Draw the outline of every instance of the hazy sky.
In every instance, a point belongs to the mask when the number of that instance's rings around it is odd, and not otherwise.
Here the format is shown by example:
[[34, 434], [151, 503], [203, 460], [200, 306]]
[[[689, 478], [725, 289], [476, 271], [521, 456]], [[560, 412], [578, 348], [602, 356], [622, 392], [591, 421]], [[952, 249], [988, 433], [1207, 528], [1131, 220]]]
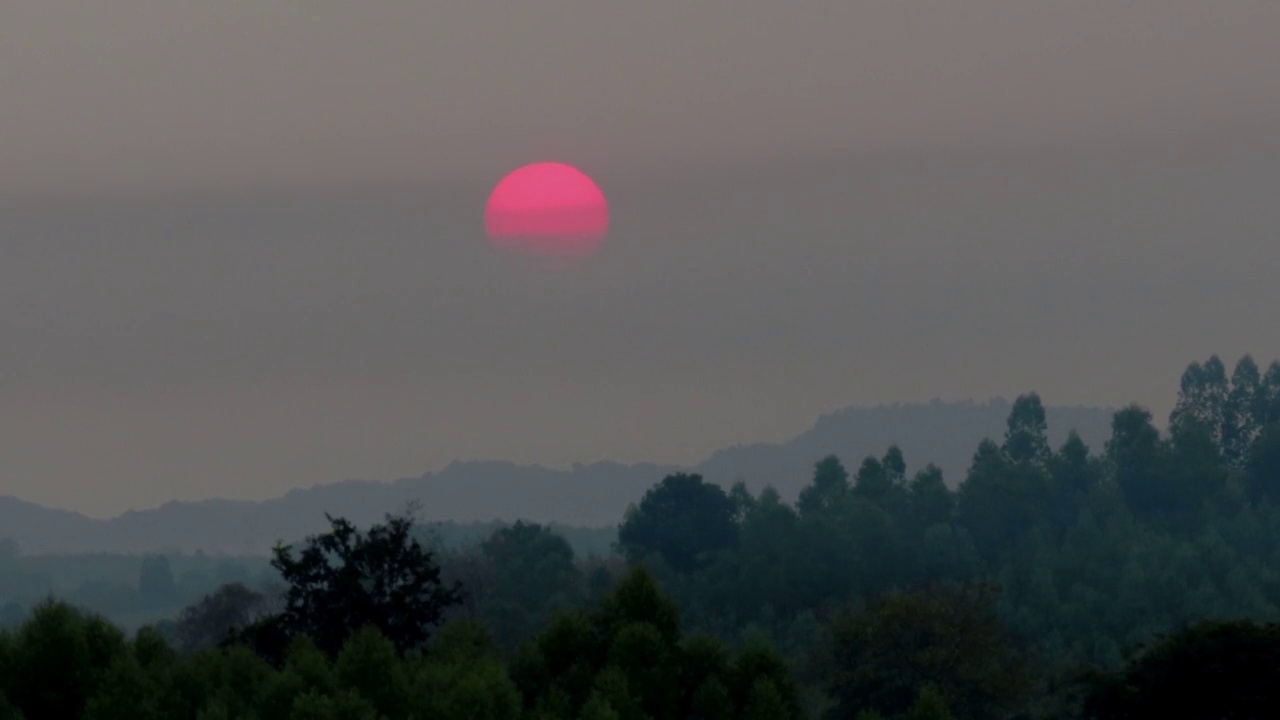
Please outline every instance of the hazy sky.
[[[1274, 323], [1280, 262], [1280, 3], [1271, 1], [1029, 2], [730, 2], [356, 3], [331, 1], [7, 0], [0, 16], [0, 492], [96, 515], [205, 495], [260, 498], [323, 481], [411, 476], [463, 457], [564, 464], [601, 459], [694, 462], [724, 444], [789, 436], [829, 409], [851, 404], [1015, 394], [1034, 387], [1051, 403], [1145, 403], [1164, 415], [1184, 364], [1212, 353], [1280, 358]], [[480, 217], [487, 192], [505, 171], [538, 159], [573, 162], [597, 179], [612, 203], [612, 233], [593, 262], [564, 273], [533, 272], [488, 250]]]

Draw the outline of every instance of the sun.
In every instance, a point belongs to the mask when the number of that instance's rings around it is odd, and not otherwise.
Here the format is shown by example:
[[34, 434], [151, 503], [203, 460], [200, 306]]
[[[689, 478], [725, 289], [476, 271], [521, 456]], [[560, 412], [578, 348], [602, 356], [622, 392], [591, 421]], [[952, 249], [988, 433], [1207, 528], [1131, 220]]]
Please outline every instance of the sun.
[[521, 167], [504, 176], [490, 194], [485, 211], [486, 233], [495, 247], [520, 253], [552, 258], [574, 258], [592, 255], [599, 249], [608, 231], [609, 211], [605, 196], [593, 180], [581, 171], [567, 164], [552, 162], [540, 162]]

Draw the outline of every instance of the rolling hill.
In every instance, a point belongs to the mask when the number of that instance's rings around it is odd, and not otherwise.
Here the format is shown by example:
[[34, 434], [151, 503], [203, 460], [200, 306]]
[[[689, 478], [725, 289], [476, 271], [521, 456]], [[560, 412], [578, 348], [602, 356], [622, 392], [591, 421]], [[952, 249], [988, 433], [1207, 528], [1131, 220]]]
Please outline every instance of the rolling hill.
[[[864, 456], [882, 454], [891, 443], [901, 446], [912, 472], [930, 462], [942, 468], [949, 483], [955, 485], [963, 476], [974, 449], [984, 437], [1001, 438], [1010, 403], [997, 398], [987, 402], [933, 402], [846, 409], [820, 417], [813, 427], [785, 442], [742, 445], [721, 449], [693, 468], [645, 463], [629, 464], [602, 462], [561, 470], [499, 462], [455, 462], [437, 472], [388, 482], [349, 480], [301, 489], [261, 502], [212, 499], [194, 502], [173, 502], [104, 520], [33, 504], [8, 496], [0, 497], [0, 536], [14, 540], [24, 553], [145, 552], [267, 553], [278, 539], [297, 539], [326, 528], [325, 513], [341, 515], [357, 523], [369, 523], [416, 503], [421, 520], [467, 522], [522, 519], [584, 527], [616, 525], [628, 505], [640, 499], [647, 488], [672, 471], [697, 472], [726, 487], [741, 480], [755, 492], [770, 484], [791, 500], [807, 482], [813, 462], [830, 453], [840, 456], [853, 471]], [[1089, 407], [1047, 407], [1050, 438], [1056, 447], [1074, 428], [1096, 453], [1109, 436], [1111, 409]]]

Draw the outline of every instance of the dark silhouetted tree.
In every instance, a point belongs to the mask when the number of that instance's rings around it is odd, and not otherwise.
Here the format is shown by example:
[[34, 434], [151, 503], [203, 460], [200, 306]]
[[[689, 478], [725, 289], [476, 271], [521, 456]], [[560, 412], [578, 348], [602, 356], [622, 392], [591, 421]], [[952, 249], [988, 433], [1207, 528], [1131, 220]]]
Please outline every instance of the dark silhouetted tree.
[[830, 455], [814, 464], [811, 483], [801, 491], [796, 507], [802, 516], [812, 516], [832, 511], [844, 503], [850, 491], [849, 474], [839, 459], [834, 455]]
[[912, 513], [909, 517], [915, 524], [919, 532], [937, 524], [950, 522], [955, 504], [955, 497], [945, 483], [941, 469], [931, 463], [917, 473], [909, 486]]
[[269, 603], [266, 595], [251, 589], [240, 583], [230, 583], [219, 588], [183, 610], [179, 616], [174, 629], [179, 648], [189, 652], [205, 646], [217, 645], [231, 637], [239, 630], [247, 627], [265, 615], [269, 609]]
[[1059, 529], [1070, 527], [1075, 522], [1088, 494], [1101, 482], [1106, 470], [1099, 459], [1091, 457], [1089, 449], [1079, 435], [1073, 430], [1058, 451], [1049, 458], [1048, 469], [1052, 482], [1055, 498], [1048, 512]]
[[1040, 398], [1035, 392], [1017, 397], [1008, 417], [1003, 450], [1015, 462], [1043, 463], [1049, 459], [1050, 450], [1046, 434], [1047, 430], [1046, 414]]
[[1114, 675], [1094, 675], [1089, 682], [1091, 688], [1085, 700], [1084, 715], [1095, 720], [1137, 720], [1141, 718], [1184, 718], [1188, 720], [1250, 719], [1275, 717], [1280, 701], [1280, 625], [1259, 625], [1246, 621], [1212, 621], [1198, 624], [1168, 635], [1153, 643]]
[[[754, 637], [736, 653], [729, 652], [719, 641], [704, 632], [682, 639], [678, 609], [643, 566], [635, 564], [598, 609], [565, 611], [555, 614], [543, 631], [526, 643], [511, 661], [511, 676], [523, 697], [528, 717], [547, 718], [724, 718], [757, 717], [790, 720], [800, 717], [798, 692], [785, 660], [771, 646]], [[772, 685], [772, 691], [754, 692], [762, 680]]]
[[1261, 430], [1264, 415], [1262, 377], [1258, 367], [1250, 355], [1245, 355], [1237, 363], [1232, 373], [1230, 390], [1224, 407], [1221, 444], [1224, 457], [1233, 468], [1243, 467], [1247, 460], [1249, 449]]
[[444, 587], [434, 556], [413, 537], [411, 519], [393, 516], [363, 534], [345, 519], [328, 517], [332, 528], [328, 533], [310, 537], [296, 558], [291, 546], [276, 546], [272, 563], [287, 584], [283, 611], [252, 625], [246, 635], [265, 657], [273, 659], [290, 637], [309, 636], [326, 655], [335, 656], [352, 633], [368, 625], [377, 628], [400, 653], [422, 647], [448, 607], [459, 602], [459, 587]]
[[894, 486], [891, 478], [884, 465], [880, 460], [873, 457], [867, 457], [860, 466], [854, 480], [854, 494], [865, 499], [876, 501], [883, 499], [891, 492]]
[[1175, 435], [1188, 425], [1199, 425], [1206, 429], [1215, 443], [1221, 443], [1224, 415], [1230, 390], [1224, 363], [1214, 354], [1203, 364], [1193, 363], [1185, 370], [1181, 379], [1179, 397], [1170, 416], [1169, 430]]
[[734, 520], [736, 510], [733, 502], [719, 486], [704, 482], [700, 475], [680, 473], [668, 476], [645, 494], [639, 504], [629, 509], [619, 530], [618, 544], [629, 559], [638, 560], [654, 553], [676, 572], [686, 573], [705, 566], [713, 553], [735, 546], [738, 536], [738, 528]]
[[128, 651], [123, 633], [100, 617], [85, 614], [63, 603], [47, 601], [36, 606], [27, 622], [16, 632], [10, 652], [8, 673], [2, 680], [9, 700], [29, 718], [80, 718], [88, 700], [100, 690], [109, 677], [108, 669]]
[[492, 584], [485, 602], [485, 616], [492, 626], [501, 645], [508, 646], [533, 631], [553, 607], [569, 604], [578, 598], [581, 584], [581, 573], [575, 565], [573, 550], [565, 539], [542, 525], [518, 522], [512, 526], [496, 530], [481, 544], [481, 553], [491, 572]]
[[1117, 412], [1112, 420], [1112, 435], [1106, 446], [1106, 456], [1112, 466], [1115, 480], [1124, 495], [1128, 507], [1137, 515], [1146, 515], [1168, 508], [1170, 501], [1164, 463], [1165, 448], [1153, 423], [1151, 413], [1135, 404]]
[[743, 481], [737, 481], [731, 488], [729, 492], [729, 497], [733, 504], [734, 510], [734, 522], [740, 525], [755, 507], [756, 500]]
[[979, 446], [967, 477], [957, 493], [957, 520], [967, 530], [982, 556], [992, 559], [1012, 548], [1042, 521], [1052, 500], [1051, 481], [1046, 470], [1035, 463], [1015, 462], [990, 440], [984, 440]]
[[889, 446], [881, 462], [886, 477], [893, 486], [905, 486], [907, 467], [903, 453], [897, 444]]

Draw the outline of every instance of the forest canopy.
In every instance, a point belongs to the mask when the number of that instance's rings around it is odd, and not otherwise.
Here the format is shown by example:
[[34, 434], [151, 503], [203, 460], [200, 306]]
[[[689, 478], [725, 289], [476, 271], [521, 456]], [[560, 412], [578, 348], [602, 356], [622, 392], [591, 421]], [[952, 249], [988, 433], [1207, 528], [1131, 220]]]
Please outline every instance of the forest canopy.
[[[952, 487], [933, 465], [908, 472], [909, 460], [895, 445], [848, 465], [838, 455], [815, 459], [810, 483], [791, 504], [772, 489], [722, 488], [692, 473], [661, 477], [620, 520], [615, 555], [580, 557], [558, 533], [532, 522], [500, 527], [471, 547], [439, 548], [403, 517], [363, 530], [335, 517], [330, 532], [308, 539], [300, 551], [282, 546], [273, 558], [282, 588], [226, 583], [175, 619], [143, 628], [131, 637], [94, 614], [48, 599], [0, 635], [0, 718], [70, 717], [667, 718], [990, 718], [1253, 717], [1280, 701], [1280, 396], [1280, 362], [1261, 369], [1246, 356], [1230, 371], [1216, 356], [1188, 367], [1165, 432], [1141, 406], [1117, 410], [1108, 443], [1093, 449], [1073, 434], [1055, 448], [1049, 443], [1042, 399], [1030, 392], [1013, 402], [1003, 435], [979, 443], [965, 477]], [[151, 594], [174, 593], [173, 575], [159, 558], [147, 561], [144, 577]]]

